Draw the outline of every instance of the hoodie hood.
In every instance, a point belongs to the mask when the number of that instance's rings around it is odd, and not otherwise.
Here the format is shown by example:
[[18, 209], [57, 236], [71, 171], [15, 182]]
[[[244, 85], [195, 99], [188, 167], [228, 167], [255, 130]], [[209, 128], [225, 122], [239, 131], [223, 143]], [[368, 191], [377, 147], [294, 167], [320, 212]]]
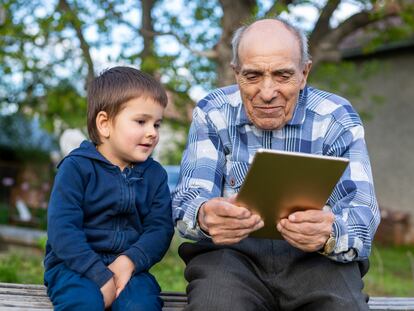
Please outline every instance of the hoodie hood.
[[[57, 167], [58, 169], [62, 162], [67, 158], [75, 156], [79, 156], [104, 163], [109, 166], [118, 167], [109, 161], [97, 150], [95, 145], [91, 141], [84, 140], [79, 147], [73, 150], [65, 157], [61, 160]], [[132, 170], [138, 172], [142, 172], [155, 161], [149, 156], [144, 162], [135, 162]]]

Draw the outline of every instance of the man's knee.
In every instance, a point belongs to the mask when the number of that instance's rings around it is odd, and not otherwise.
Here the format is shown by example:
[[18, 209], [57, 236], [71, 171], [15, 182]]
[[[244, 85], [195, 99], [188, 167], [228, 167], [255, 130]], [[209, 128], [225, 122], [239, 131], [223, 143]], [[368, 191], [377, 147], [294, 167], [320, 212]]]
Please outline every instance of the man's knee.
[[[291, 276], [294, 275], [293, 279], [301, 279], [302, 283], [290, 282], [287, 275], [285, 285], [289, 294], [284, 296], [282, 300], [282, 305], [291, 306], [293, 308], [303, 308], [303, 310], [346, 310], [353, 306], [354, 310], [368, 310], [366, 302], [366, 295], [362, 293], [363, 285], [360, 268], [357, 262], [345, 263], [335, 262], [323, 256], [309, 254], [306, 256], [309, 260], [303, 260], [301, 265], [292, 267]], [[298, 297], [293, 299], [289, 296]]]
[[244, 255], [236, 251], [229, 249], [220, 249], [195, 256], [187, 265], [186, 270], [186, 278], [189, 282], [187, 289], [189, 304], [187, 310], [210, 310], [214, 311], [229, 310], [272, 310], [265, 305], [269, 305], [273, 300], [272, 294], [260, 280]]

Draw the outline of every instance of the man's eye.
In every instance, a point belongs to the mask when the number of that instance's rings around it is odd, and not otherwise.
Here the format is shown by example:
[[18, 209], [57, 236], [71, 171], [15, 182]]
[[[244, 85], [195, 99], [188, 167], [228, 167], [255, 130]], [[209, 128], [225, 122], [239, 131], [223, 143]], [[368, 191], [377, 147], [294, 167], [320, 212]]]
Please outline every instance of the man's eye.
[[285, 82], [290, 80], [292, 76], [293, 75], [287, 74], [279, 74], [281, 75], [277, 75], [277, 77], [276, 77], [279, 82]]
[[258, 78], [258, 75], [254, 74], [249, 74], [245, 76], [247, 80], [254, 80]]

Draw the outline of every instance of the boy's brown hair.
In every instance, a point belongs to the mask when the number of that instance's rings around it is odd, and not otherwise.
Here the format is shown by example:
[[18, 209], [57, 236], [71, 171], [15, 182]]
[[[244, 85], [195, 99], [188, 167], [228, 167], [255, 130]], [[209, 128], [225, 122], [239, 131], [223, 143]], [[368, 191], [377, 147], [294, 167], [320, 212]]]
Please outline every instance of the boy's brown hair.
[[88, 85], [87, 96], [87, 124], [89, 137], [94, 144], [98, 145], [102, 143], [100, 139], [98, 130], [96, 126], [96, 118], [99, 112], [103, 111], [107, 113], [109, 119], [114, 119], [122, 108], [123, 104], [132, 99], [143, 96], [147, 96], [159, 103], [162, 107], [166, 107], [168, 101], [166, 93], [161, 84], [149, 75], [134, 68], [121, 66], [106, 69]]

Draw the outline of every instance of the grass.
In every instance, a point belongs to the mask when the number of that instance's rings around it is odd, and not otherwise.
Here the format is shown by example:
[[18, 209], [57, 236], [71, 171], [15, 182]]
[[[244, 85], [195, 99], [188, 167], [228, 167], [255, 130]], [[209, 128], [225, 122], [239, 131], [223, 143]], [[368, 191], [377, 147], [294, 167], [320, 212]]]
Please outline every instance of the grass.
[[366, 292], [373, 296], [409, 296], [414, 297], [414, 246], [384, 247], [386, 246], [374, 246], [370, 258], [371, 267], [364, 279], [365, 287]]
[[185, 264], [181, 259], [178, 254], [178, 246], [186, 240], [179, 237], [178, 234], [175, 234], [172, 241], [171, 245], [166, 255], [163, 260], [154, 266], [150, 271], [154, 275], [158, 281], [163, 291], [177, 291], [184, 292], [186, 287], [187, 283], [184, 278], [184, 272]]
[[40, 251], [33, 251], [18, 249], [14, 249], [4, 253], [0, 253], [0, 282], [4, 282], [30, 284], [43, 284], [43, 263], [42, 265], [43, 256]]
[[[363, 290], [371, 296], [393, 296], [414, 297], [414, 246], [402, 246], [396, 247], [374, 246], [370, 259], [371, 265], [368, 273], [364, 278], [365, 290]], [[4, 253], [0, 253], [0, 282], [33, 283], [41, 284], [43, 275], [42, 256], [40, 252], [35, 253], [26, 251], [16, 250], [12, 250]], [[175, 235], [171, 246], [163, 260], [152, 268], [151, 271], [157, 279], [163, 291], [184, 291], [187, 284], [183, 276], [185, 265], [179, 257], [177, 251], [178, 247], [184, 240]]]

